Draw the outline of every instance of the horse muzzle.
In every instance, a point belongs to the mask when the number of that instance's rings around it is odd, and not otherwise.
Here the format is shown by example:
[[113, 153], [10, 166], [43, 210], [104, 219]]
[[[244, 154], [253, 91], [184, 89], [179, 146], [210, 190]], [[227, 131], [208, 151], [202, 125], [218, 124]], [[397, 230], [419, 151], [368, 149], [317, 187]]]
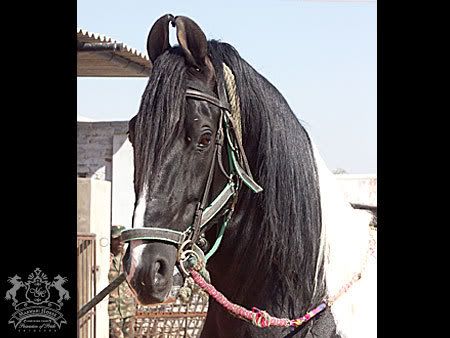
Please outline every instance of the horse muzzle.
[[179, 283], [177, 275], [174, 270], [176, 259], [177, 250], [175, 246], [157, 242], [150, 242], [139, 240], [131, 241], [128, 249], [123, 259], [124, 271], [129, 285], [133, 291], [138, 301], [143, 305], [159, 303], [166, 301], [170, 294], [175, 280]]

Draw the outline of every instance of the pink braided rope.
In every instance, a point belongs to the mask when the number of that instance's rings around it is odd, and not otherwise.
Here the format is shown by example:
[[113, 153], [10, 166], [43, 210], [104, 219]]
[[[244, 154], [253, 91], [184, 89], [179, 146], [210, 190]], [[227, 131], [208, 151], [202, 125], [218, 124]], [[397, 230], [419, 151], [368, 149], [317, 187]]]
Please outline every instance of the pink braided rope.
[[191, 270], [190, 273], [195, 283], [201, 287], [206, 292], [217, 302], [225, 308], [230, 313], [238, 317], [246, 320], [259, 327], [264, 328], [272, 326], [283, 327], [298, 327], [305, 323], [326, 308], [326, 302], [322, 303], [318, 306], [301, 317], [297, 319], [277, 318], [270, 315], [265, 311], [253, 307], [251, 311], [232, 303], [221, 293], [213, 286], [205, 281], [203, 277], [196, 270]]
[[327, 307], [332, 305], [334, 301], [348, 291], [349, 288], [361, 278], [362, 274], [366, 267], [368, 256], [372, 256], [376, 258], [376, 241], [371, 234], [369, 249], [369, 255], [367, 256], [361, 272], [354, 275], [352, 279], [341, 288], [336, 295], [325, 300], [315, 308], [305, 314], [301, 317], [296, 319], [278, 318], [272, 316], [266, 312], [255, 307], [253, 307], [251, 311], [241, 306], [232, 303], [212, 285], [206, 282], [199, 272], [193, 269], [191, 269], [190, 273], [195, 283], [211, 296], [214, 300], [224, 307], [227, 311], [239, 318], [246, 320], [258, 327], [264, 328], [272, 326], [283, 327], [299, 327], [311, 319]]

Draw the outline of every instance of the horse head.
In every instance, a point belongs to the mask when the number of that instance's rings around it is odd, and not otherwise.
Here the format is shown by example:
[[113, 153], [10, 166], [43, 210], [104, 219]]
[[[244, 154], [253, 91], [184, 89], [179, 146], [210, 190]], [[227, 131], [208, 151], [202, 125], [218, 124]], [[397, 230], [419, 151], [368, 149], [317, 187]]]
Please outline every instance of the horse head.
[[54, 279], [54, 284], [58, 284], [60, 285], [66, 282], [67, 282], [67, 278], [63, 277], [59, 275], [57, 275]]
[[[209, 250], [205, 242], [223, 238], [223, 242], [213, 260], [208, 261], [208, 268], [217, 289], [244, 304], [253, 304], [284, 319], [308, 311], [311, 305], [321, 303], [329, 293], [328, 286], [332, 285], [337, 292], [347, 282], [345, 278], [335, 278], [335, 271], [341, 270], [344, 277], [359, 270], [360, 255], [355, 253], [355, 264], [348, 265], [348, 235], [358, 233], [363, 244], [367, 230], [350, 222], [350, 205], [338, 194], [330, 194], [334, 179], [316, 155], [310, 137], [278, 90], [242, 58], [232, 46], [222, 42], [208, 41], [199, 26], [188, 17], [164, 15], [155, 22], [148, 35], [147, 49], [153, 68], [137, 114], [129, 123], [129, 139], [133, 147], [135, 202], [131, 228], [122, 232], [122, 240], [130, 243], [122, 261], [128, 283], [142, 305], [166, 301], [174, 283], [175, 267], [185, 270], [190, 268], [183, 265], [188, 251], [191, 257], [203, 259], [197, 249], [201, 249], [209, 259], [218, 245]], [[249, 333], [248, 327], [227, 316], [222, 318], [216, 303], [211, 303], [204, 329], [205, 336], [216, 336], [219, 329], [229, 336], [261, 336], [260, 330]], [[169, 24], [175, 27], [179, 46], [171, 47], [169, 43]], [[253, 179], [249, 168], [256, 174], [254, 179], [264, 183], [264, 194], [254, 194], [262, 190]], [[271, 336], [284, 336], [287, 332], [273, 331]], [[235, 96], [229, 87], [230, 81], [235, 83]], [[353, 227], [343, 230], [349, 223]]]
[[[208, 45], [205, 35], [197, 24], [188, 17], [165, 15], [156, 21], [149, 33], [147, 47], [153, 68], [146, 91], [143, 96], [139, 113], [129, 123], [129, 138], [133, 146], [135, 170], [134, 174], [135, 206], [133, 216], [133, 228], [166, 229], [181, 232], [185, 231], [193, 222], [202, 200], [217, 195], [225, 181], [224, 175], [209, 174], [215, 151], [215, 144], [221, 112], [217, 106], [209, 102], [185, 96], [186, 88], [189, 87], [216, 97], [215, 69], [208, 54]], [[165, 300], [173, 284], [173, 275], [177, 257], [177, 245], [163, 240], [136, 239], [131, 242], [124, 258], [124, 266], [128, 281], [140, 302], [144, 304], [161, 302]], [[168, 42], [169, 23], [175, 26], [179, 47], [171, 47]], [[208, 196], [204, 198], [206, 185], [208, 185]], [[213, 179], [207, 184], [209, 175]]]
[[12, 284], [13, 285], [23, 285], [23, 283], [20, 276], [16, 275], [12, 277], [10, 277], [8, 278], [8, 282]]

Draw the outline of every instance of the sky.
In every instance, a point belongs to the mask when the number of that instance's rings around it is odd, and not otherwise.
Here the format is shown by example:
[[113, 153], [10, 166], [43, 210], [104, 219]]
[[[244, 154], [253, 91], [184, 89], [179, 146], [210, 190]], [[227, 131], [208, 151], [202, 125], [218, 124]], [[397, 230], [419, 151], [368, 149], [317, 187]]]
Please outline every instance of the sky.
[[[219, 1], [173, 0], [159, 1], [77, 0], [77, 27], [106, 35], [146, 54], [146, 43], [148, 32], [155, 21], [164, 14], [183, 15], [190, 17], [201, 27], [208, 39], [218, 39], [234, 46], [243, 58], [272, 83], [284, 96], [295, 114], [308, 131], [331, 171], [340, 167], [350, 174], [377, 174], [377, 50], [376, 1], [341, 0], [283, 0]], [[137, 113], [141, 97], [147, 82], [147, 78], [77, 78], [77, 111], [79, 115], [99, 121], [128, 120]], [[172, 45], [177, 43], [172, 28], [170, 39]]]

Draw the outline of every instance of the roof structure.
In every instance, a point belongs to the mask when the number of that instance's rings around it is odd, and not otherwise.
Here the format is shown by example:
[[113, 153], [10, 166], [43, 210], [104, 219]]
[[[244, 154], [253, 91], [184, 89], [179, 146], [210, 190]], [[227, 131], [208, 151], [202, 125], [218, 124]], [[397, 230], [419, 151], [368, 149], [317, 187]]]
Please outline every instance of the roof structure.
[[92, 33], [82, 29], [77, 29], [77, 76], [84, 77], [148, 77], [151, 70], [151, 63], [147, 56], [135, 49], [104, 35], [96, 33]]
[[77, 114], [77, 122], [98, 122], [95, 120], [90, 118]]

